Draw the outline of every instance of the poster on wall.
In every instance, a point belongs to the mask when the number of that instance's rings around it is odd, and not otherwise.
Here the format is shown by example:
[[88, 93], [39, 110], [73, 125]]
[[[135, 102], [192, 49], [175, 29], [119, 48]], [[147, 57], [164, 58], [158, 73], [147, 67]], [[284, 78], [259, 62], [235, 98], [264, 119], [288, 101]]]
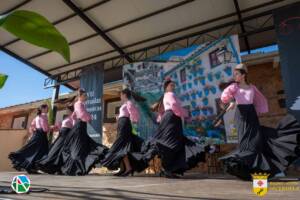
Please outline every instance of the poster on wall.
[[281, 70], [286, 98], [286, 106], [291, 113], [300, 121], [300, 78], [299, 80], [300, 72], [299, 62], [300, 42], [300, 3], [296, 3], [277, 10], [273, 12], [274, 17], [274, 21], [278, 43], [280, 56], [281, 66]]
[[234, 117], [235, 113], [235, 109], [227, 111], [224, 115], [224, 123], [226, 134], [226, 143], [238, 143], [238, 135], [237, 130], [235, 126], [235, 122]]
[[141, 137], [146, 138], [151, 137], [157, 128], [157, 124], [155, 116], [150, 110], [149, 107], [163, 94], [163, 90], [162, 86], [164, 78], [164, 69], [165, 63], [151, 62], [140, 62], [136, 63], [128, 64], [123, 67], [123, 77], [124, 83], [130, 90], [134, 91], [142, 96], [148, 100], [142, 103], [136, 104], [139, 108], [140, 112], [140, 119], [138, 123], [137, 131]]
[[234, 36], [223, 37], [211, 42], [204, 43], [185, 55], [180, 57], [178, 62], [174, 62], [174, 58], [171, 57], [172, 62], [166, 62], [162, 63], [156, 62], [143, 62], [128, 64], [123, 66], [123, 76], [124, 84], [147, 99], [147, 103], [140, 108], [143, 113], [141, 118], [143, 122], [138, 127], [141, 133], [148, 130], [148, 134], [141, 135], [147, 137], [152, 135], [155, 128], [155, 115], [148, 110], [149, 106], [156, 102], [163, 93], [163, 83], [166, 77], [172, 78], [176, 85], [176, 94], [181, 101], [183, 106], [189, 111], [189, 119], [184, 124], [184, 134], [193, 137], [208, 137], [213, 139], [215, 143], [224, 143], [226, 139], [225, 128], [212, 128], [212, 122], [217, 113], [217, 106], [216, 99], [220, 98], [221, 92], [219, 84], [232, 80], [233, 74], [233, 67], [240, 62], [239, 45], [238, 38], [235, 34]]
[[97, 65], [88, 67], [87, 69], [83, 71], [81, 76], [80, 79], [80, 87], [84, 89], [87, 93], [87, 100], [85, 104], [87, 110], [91, 115], [92, 119], [90, 123], [88, 123], [87, 127], [87, 131], [90, 137], [92, 137], [96, 142], [101, 143], [102, 143], [102, 107], [103, 85], [103, 66], [98, 64]]

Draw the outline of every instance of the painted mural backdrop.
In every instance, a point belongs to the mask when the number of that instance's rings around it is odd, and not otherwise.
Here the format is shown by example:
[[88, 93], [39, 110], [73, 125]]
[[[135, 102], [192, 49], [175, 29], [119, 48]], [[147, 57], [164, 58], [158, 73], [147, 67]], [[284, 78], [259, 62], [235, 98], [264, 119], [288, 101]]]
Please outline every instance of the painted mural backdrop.
[[156, 118], [155, 114], [150, 111], [149, 106], [155, 102], [160, 96], [163, 92], [162, 86], [164, 78], [164, 71], [165, 63], [145, 62], [141, 62], [137, 63], [134, 63], [123, 66], [123, 78], [125, 85], [129, 88], [142, 96], [147, 99], [147, 102], [139, 103], [138, 105], [141, 115], [137, 129], [139, 135], [143, 137], [143, 138], [147, 138], [152, 136], [157, 127]]
[[123, 76], [124, 84], [132, 90], [147, 98], [147, 102], [138, 105], [142, 113], [140, 121], [137, 128], [138, 134], [145, 138], [150, 137], [154, 132], [157, 126], [154, 113], [150, 112], [149, 108], [163, 93], [163, 82], [166, 77], [170, 77], [176, 84], [176, 93], [182, 102], [183, 106], [189, 111], [189, 117], [184, 123], [184, 134], [190, 137], [203, 139], [212, 141], [215, 143], [224, 143], [227, 137], [232, 142], [236, 141], [232, 117], [226, 117], [224, 120], [224, 126], [217, 128], [212, 128], [212, 122], [219, 109], [219, 100], [221, 92], [219, 84], [223, 82], [227, 82], [231, 80], [233, 75], [233, 67], [240, 61], [238, 37], [234, 35], [218, 39], [201, 45], [191, 52], [184, 56], [171, 57], [169, 62], [141, 62], [124, 65], [123, 70]]

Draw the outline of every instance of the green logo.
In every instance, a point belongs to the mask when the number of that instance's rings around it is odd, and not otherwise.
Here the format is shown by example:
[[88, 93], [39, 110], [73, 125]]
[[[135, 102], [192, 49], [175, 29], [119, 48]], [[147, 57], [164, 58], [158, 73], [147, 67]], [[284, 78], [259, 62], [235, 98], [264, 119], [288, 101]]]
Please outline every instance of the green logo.
[[30, 179], [25, 175], [17, 175], [19, 176], [15, 176], [12, 181], [11, 186], [14, 191], [19, 194], [22, 193], [27, 193], [29, 191], [30, 185]]

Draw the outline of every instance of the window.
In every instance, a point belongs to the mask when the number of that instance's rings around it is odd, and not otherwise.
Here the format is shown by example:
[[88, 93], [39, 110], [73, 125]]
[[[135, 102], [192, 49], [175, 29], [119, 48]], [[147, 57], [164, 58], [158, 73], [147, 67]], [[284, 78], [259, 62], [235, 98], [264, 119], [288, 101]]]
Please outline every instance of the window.
[[104, 112], [104, 118], [103, 122], [106, 123], [115, 123], [116, 121], [116, 117], [119, 113], [119, 108], [121, 107], [122, 103], [120, 98], [113, 98], [115, 99], [110, 99], [105, 101]]
[[181, 69], [183, 70], [180, 70], [180, 77], [181, 83], [187, 82], [186, 81], [186, 73], [185, 69]]
[[221, 64], [221, 63], [218, 58], [217, 55], [217, 54], [219, 50], [219, 48], [215, 50], [210, 53], [209, 52], [209, 56], [211, 68], [214, 68]]
[[11, 128], [14, 129], [26, 129], [27, 125], [27, 123], [28, 115], [21, 115], [17, 116], [14, 116], [12, 123], [12, 124]]
[[56, 117], [55, 124], [57, 124], [61, 122], [68, 116], [66, 108], [65, 110], [58, 110], [56, 114]]

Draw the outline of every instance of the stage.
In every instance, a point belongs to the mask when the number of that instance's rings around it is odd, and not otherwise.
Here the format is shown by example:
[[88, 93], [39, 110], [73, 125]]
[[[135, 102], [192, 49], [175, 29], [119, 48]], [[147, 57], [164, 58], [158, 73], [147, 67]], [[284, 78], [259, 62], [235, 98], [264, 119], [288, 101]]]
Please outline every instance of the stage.
[[[252, 191], [252, 182], [246, 182], [238, 180], [233, 177], [226, 175], [213, 175], [215, 176], [196, 173], [188, 174], [183, 178], [179, 179], [167, 179], [152, 175], [146, 175], [140, 174], [133, 177], [116, 177], [108, 175], [102, 175], [94, 174], [82, 177], [52, 176], [43, 174], [39, 175], [29, 175], [33, 188], [46, 188], [50, 190], [42, 193], [33, 193], [21, 195], [5, 194], [0, 194], [0, 200], [7, 199], [28, 199], [32, 200], [43, 199], [94, 199], [135, 199], [140, 200], [145, 199], [158, 200], [162, 199], [183, 200], [194, 200], [198, 199], [221, 200], [234, 199], [238, 200], [255, 199], [259, 199]], [[300, 194], [300, 190], [296, 191], [269, 191], [263, 199], [296, 199]], [[21, 173], [12, 172], [0, 172], [0, 186], [9, 185], [12, 177]], [[298, 184], [300, 185], [299, 179]]]

